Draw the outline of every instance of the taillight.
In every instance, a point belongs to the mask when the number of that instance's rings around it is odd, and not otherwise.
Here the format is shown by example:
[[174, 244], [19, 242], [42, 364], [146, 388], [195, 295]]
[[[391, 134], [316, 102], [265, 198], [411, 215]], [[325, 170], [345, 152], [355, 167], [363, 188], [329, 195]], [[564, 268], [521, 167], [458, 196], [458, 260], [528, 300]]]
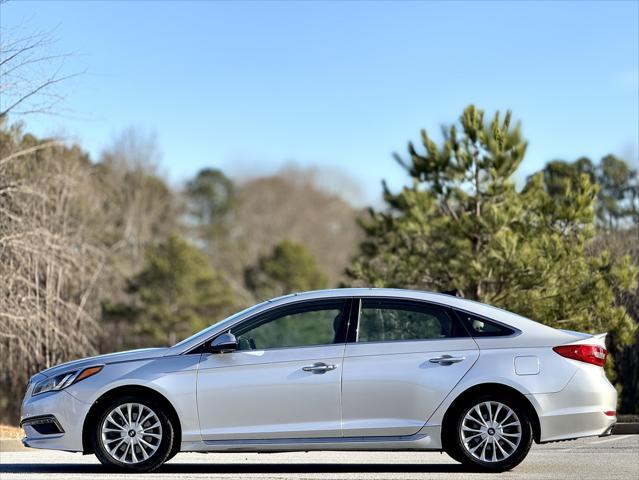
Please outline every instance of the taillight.
[[572, 359], [599, 366], [604, 366], [608, 353], [606, 349], [597, 345], [581, 345], [567, 345], [554, 347], [553, 350], [561, 356]]

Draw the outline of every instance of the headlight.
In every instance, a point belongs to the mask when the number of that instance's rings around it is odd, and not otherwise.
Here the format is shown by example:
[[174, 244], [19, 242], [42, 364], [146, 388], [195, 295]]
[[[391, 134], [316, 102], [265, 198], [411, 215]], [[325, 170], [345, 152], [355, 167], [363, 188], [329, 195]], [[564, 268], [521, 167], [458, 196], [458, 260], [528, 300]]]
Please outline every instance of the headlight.
[[96, 374], [102, 370], [103, 366], [96, 366], [83, 369], [69, 371], [46, 379], [39, 382], [35, 385], [32, 394], [33, 396], [50, 391], [56, 391], [61, 390], [71, 385]]

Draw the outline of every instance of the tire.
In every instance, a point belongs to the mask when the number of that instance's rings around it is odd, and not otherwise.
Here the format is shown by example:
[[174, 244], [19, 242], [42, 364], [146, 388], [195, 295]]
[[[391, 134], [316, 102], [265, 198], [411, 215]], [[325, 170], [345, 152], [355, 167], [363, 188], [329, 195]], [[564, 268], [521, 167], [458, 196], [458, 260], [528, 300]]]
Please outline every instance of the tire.
[[451, 421], [446, 424], [447, 430], [443, 436], [443, 447], [452, 458], [476, 470], [488, 472], [501, 472], [509, 470], [521, 463], [530, 450], [533, 440], [532, 428], [527, 409], [514, 399], [495, 395], [483, 395], [465, 400], [452, 412]]
[[[150, 399], [143, 399], [133, 396], [121, 396], [105, 404], [99, 413], [97, 422], [93, 426], [91, 439], [95, 455], [101, 463], [116, 470], [131, 472], [149, 472], [156, 469], [166, 462], [173, 450], [175, 441], [174, 434], [175, 430], [162, 405]], [[143, 422], [138, 423], [141, 417]]]
[[180, 447], [181, 447], [180, 443], [178, 440], [174, 440], [174, 443], [172, 448], [166, 460], [165, 459], [165, 463], [169, 461], [175, 457], [180, 451]]

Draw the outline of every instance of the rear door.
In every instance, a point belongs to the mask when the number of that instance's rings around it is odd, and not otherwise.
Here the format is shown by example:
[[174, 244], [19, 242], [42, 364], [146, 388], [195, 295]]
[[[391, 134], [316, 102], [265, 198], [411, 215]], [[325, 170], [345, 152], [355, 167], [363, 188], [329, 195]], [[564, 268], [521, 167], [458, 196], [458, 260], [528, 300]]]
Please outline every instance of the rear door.
[[351, 323], [356, 327], [348, 333], [350, 342], [346, 344], [343, 363], [342, 394], [342, 429], [344, 437], [361, 436], [397, 436], [410, 435], [419, 431], [437, 407], [477, 360], [479, 353], [477, 345], [447, 307], [412, 300], [365, 297], [354, 304], [356, 309]]

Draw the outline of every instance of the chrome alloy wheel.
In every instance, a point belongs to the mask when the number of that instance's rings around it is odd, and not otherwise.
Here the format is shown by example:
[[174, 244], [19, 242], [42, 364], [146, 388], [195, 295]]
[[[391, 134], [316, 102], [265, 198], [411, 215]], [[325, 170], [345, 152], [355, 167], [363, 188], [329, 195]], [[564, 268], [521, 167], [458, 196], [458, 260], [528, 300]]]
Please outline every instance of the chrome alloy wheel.
[[519, 419], [515, 412], [505, 404], [495, 401], [487, 401], [478, 404], [468, 410], [463, 418], [461, 425], [461, 438], [465, 449], [473, 457], [484, 462], [495, 462], [502, 461], [511, 456], [520, 444], [522, 437], [522, 427]]
[[137, 403], [125, 403], [114, 408], [107, 414], [102, 424], [100, 433], [103, 446], [112, 458], [120, 462], [128, 464], [135, 464], [149, 459], [159, 448], [162, 438], [162, 427], [158, 415], [147, 406]]

